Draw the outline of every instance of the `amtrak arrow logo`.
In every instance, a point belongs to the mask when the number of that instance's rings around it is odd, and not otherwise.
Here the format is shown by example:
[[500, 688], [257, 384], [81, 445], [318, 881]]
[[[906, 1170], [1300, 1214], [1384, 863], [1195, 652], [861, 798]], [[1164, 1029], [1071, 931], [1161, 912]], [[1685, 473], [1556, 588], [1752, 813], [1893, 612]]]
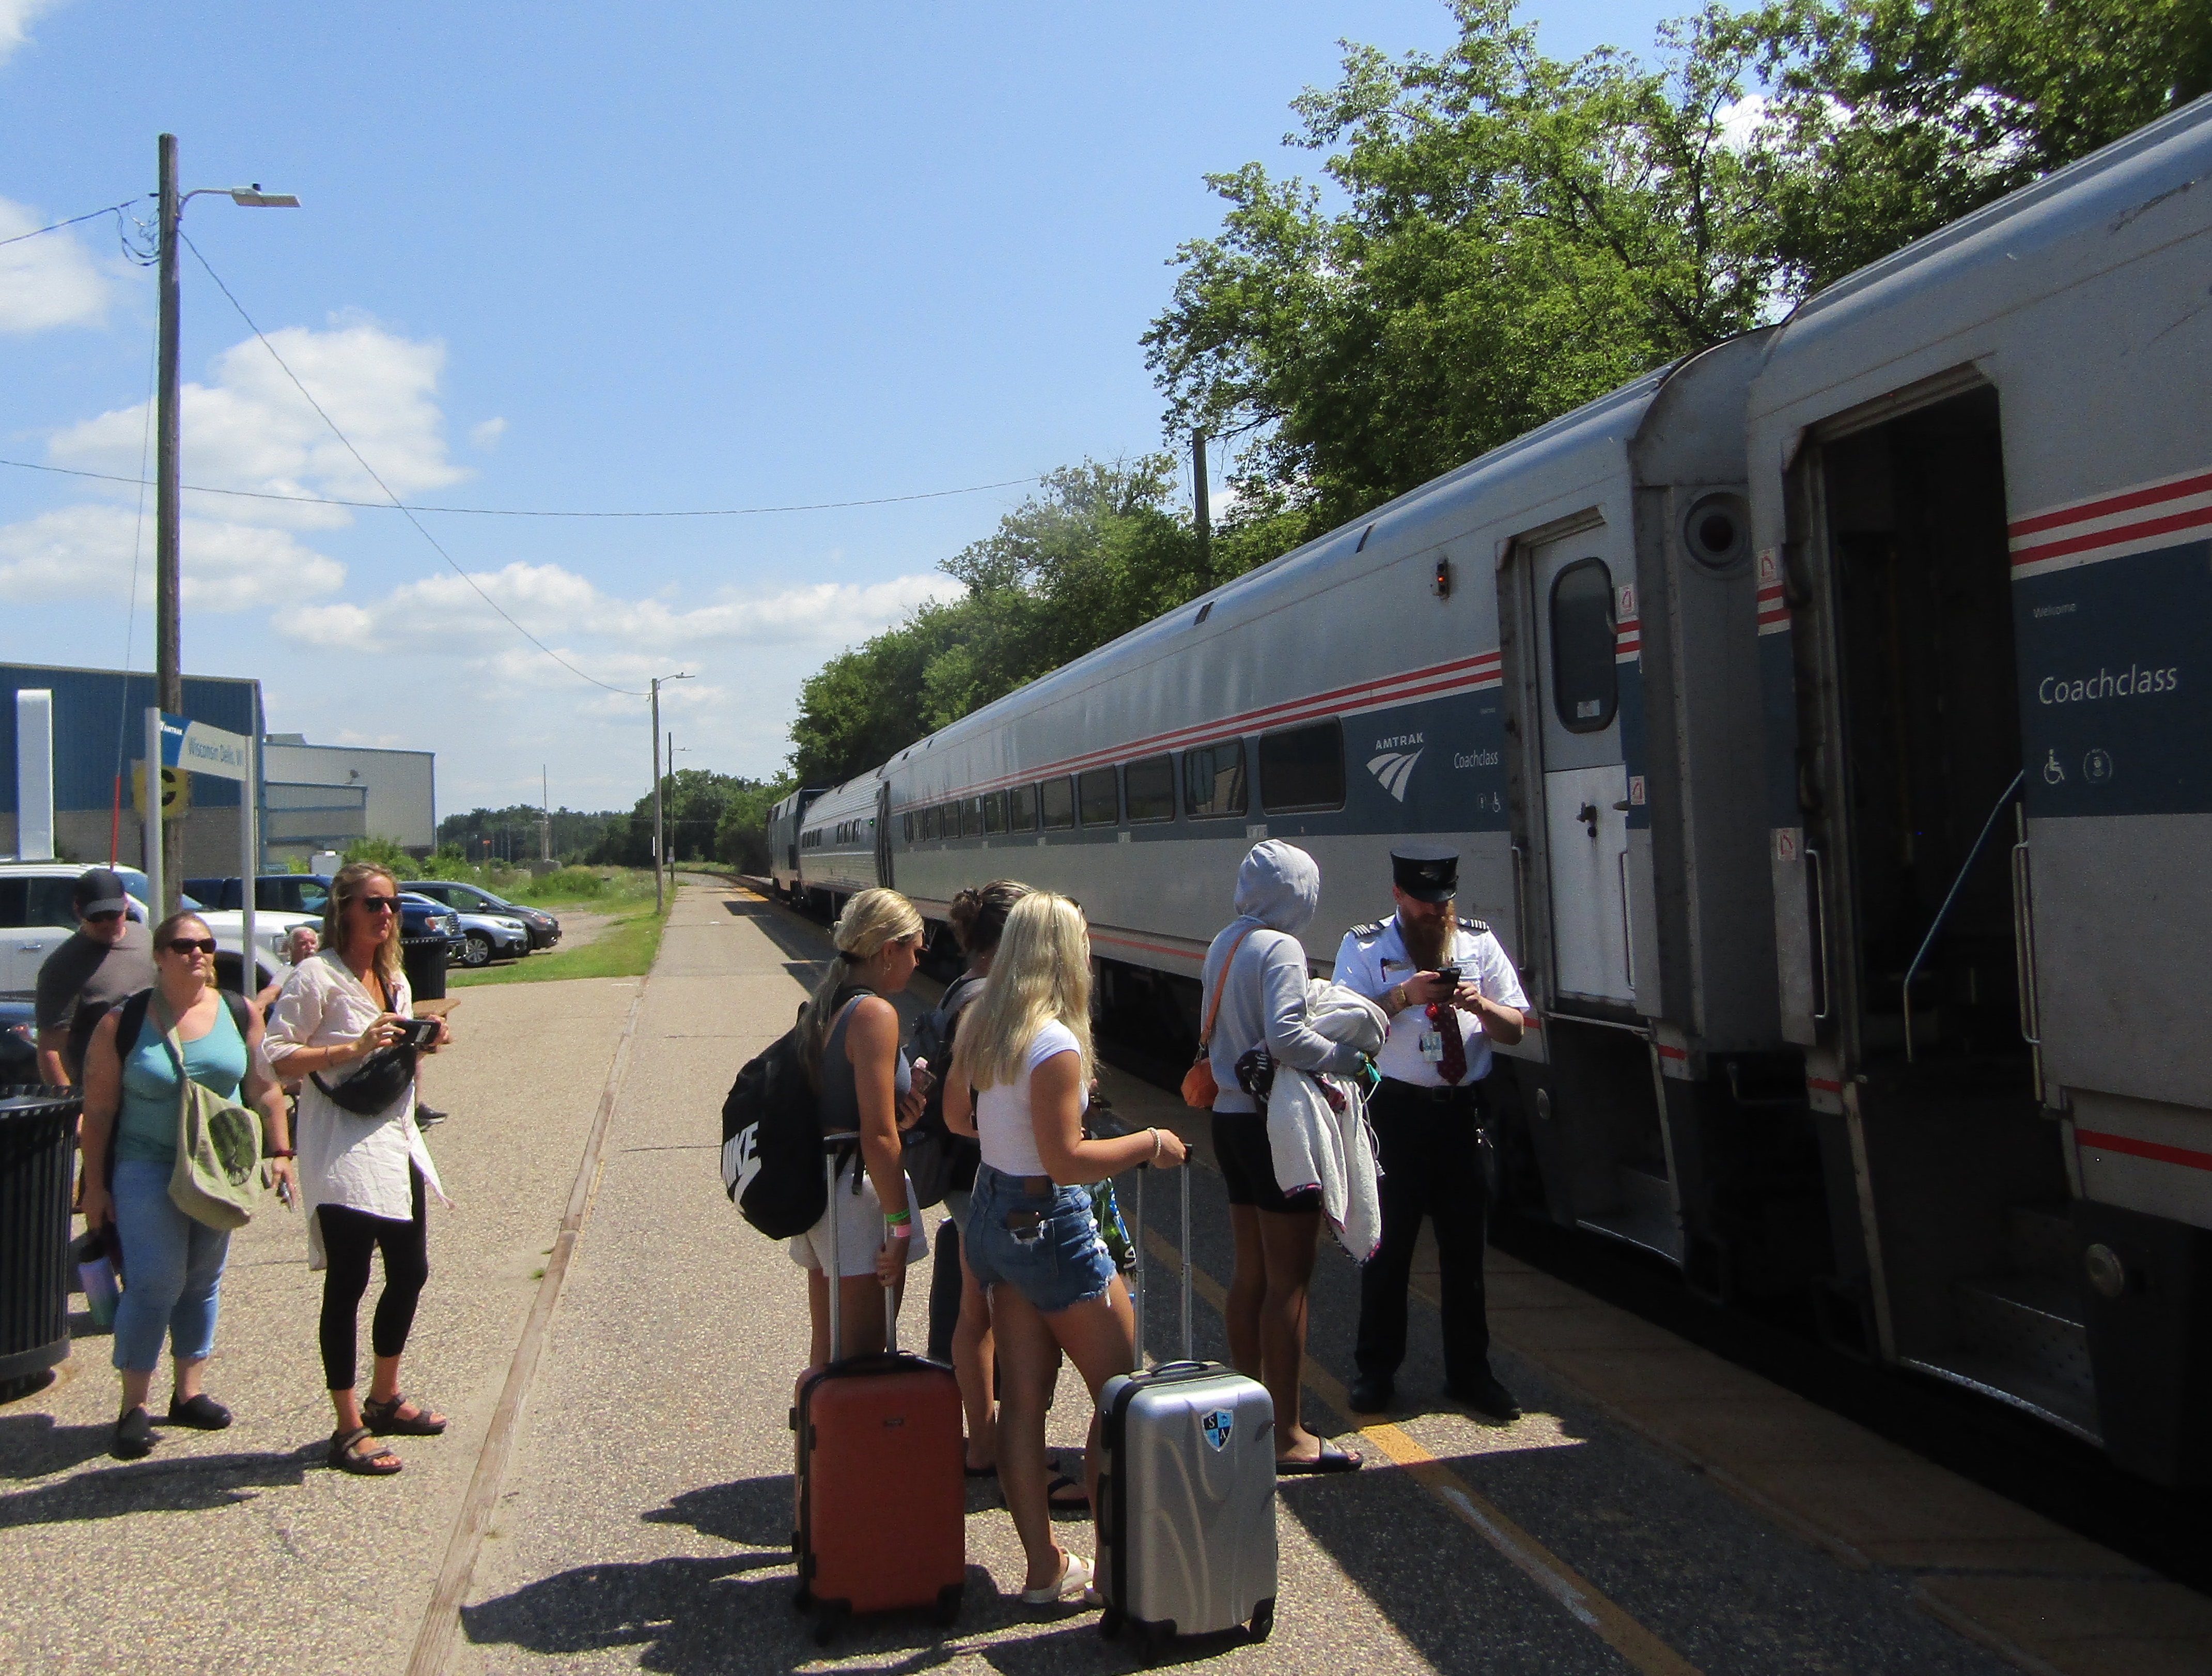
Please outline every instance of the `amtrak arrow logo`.
[[1408, 778], [1424, 750], [1417, 749], [1410, 752], [1386, 752], [1370, 759], [1366, 766], [1394, 799], [1403, 803]]
[[1201, 1429], [1207, 1442], [1218, 1452], [1223, 1449], [1229, 1440], [1233, 1424], [1233, 1412], [1226, 1409], [1218, 1409], [1208, 1412], [1201, 1418]]

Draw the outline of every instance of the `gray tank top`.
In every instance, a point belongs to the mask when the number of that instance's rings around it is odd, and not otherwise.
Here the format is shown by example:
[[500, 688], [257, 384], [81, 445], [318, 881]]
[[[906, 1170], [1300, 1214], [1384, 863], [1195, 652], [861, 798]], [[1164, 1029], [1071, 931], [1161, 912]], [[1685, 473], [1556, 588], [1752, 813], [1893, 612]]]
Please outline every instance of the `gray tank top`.
[[[855, 995], [841, 1008], [826, 1040], [821, 1066], [821, 1090], [818, 1110], [823, 1135], [857, 1131], [860, 1119], [854, 1067], [845, 1052], [846, 1033], [854, 1007], [864, 996]], [[902, 1045], [895, 1054], [894, 1072], [895, 1093], [903, 1096], [911, 1087], [911, 1066]]]

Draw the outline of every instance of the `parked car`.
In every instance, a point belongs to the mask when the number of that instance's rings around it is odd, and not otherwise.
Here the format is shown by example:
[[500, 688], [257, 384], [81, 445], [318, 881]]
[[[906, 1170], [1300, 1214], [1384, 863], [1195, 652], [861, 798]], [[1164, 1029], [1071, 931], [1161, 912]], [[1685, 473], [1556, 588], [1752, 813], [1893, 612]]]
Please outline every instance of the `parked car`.
[[[74, 883], [87, 867], [67, 862], [0, 862], [0, 996], [27, 998], [34, 993], [39, 970], [52, 950], [75, 932], [76, 922], [72, 908]], [[186, 884], [180, 904], [201, 915], [217, 941], [216, 977], [221, 987], [236, 989], [242, 968], [242, 914], [204, 902]], [[319, 922], [319, 915], [258, 909], [256, 919], [256, 989], [271, 981], [288, 964], [285, 941], [294, 924]], [[150, 925], [159, 918], [148, 906], [151, 889], [144, 874], [135, 867], [115, 867], [137, 906], [135, 916]]]
[[42, 1080], [38, 1072], [35, 1041], [35, 1009], [32, 1002], [25, 1000], [0, 1000], [0, 1087], [14, 1084], [36, 1084]]
[[458, 916], [443, 904], [403, 889], [400, 894], [403, 942], [416, 942], [441, 934], [447, 938], [448, 964], [465, 963], [468, 946]]
[[[285, 873], [257, 877], [255, 894], [257, 914], [289, 914], [296, 920], [309, 917], [319, 926], [327, 902], [331, 879], [325, 875]], [[464, 935], [456, 916], [441, 902], [412, 895], [402, 887], [402, 937], [416, 942], [434, 934], [434, 925], [447, 937], [449, 962], [462, 963], [465, 952]], [[242, 899], [241, 881], [238, 877], [187, 879], [186, 892], [203, 901], [236, 909]]]
[[504, 899], [477, 885], [455, 881], [429, 880], [404, 883], [403, 889], [439, 900], [462, 914], [487, 914], [518, 920], [527, 928], [532, 950], [550, 948], [559, 941], [562, 929], [556, 918], [543, 910]]
[[532, 951], [528, 929], [520, 920], [507, 915], [462, 912], [458, 914], [466, 944], [459, 961], [466, 967], [481, 967], [494, 960], [521, 959]]

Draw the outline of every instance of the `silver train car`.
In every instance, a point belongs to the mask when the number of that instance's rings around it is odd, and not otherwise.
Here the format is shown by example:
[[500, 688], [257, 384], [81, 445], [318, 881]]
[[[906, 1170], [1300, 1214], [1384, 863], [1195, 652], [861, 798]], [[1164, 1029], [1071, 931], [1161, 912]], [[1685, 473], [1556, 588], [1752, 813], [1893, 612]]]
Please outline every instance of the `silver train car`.
[[1414, 834], [1461, 848], [1462, 910], [1488, 920], [1518, 965], [1539, 1017], [1492, 1084], [1499, 1191], [1559, 1222], [1658, 1252], [1723, 1303], [1803, 1300], [1836, 1345], [1978, 1389], [2101, 1444], [2120, 1465], [2169, 1484], [2212, 1480], [2212, 731], [2196, 657], [2212, 617], [2210, 203], [2212, 101], [2204, 101], [1831, 288], [1784, 323], [1646, 376], [1051, 673], [818, 799], [804, 817], [798, 887], [825, 912], [866, 884], [894, 884], [937, 920], [958, 888], [1009, 875], [1074, 896], [1092, 923], [1106, 1034], [1182, 1055], [1195, 1036], [1196, 973], [1250, 841], [1288, 837], [1319, 859], [1324, 892], [1307, 950], [1323, 972], [1345, 928], [1388, 911], [1390, 846]]
[[769, 872], [775, 893], [787, 901], [793, 898], [800, 885], [800, 842], [805, 813], [824, 788], [803, 787], [792, 792], [772, 806], [764, 826], [769, 854]]
[[1781, 1029], [1805, 1051], [1809, 1097], [1826, 1153], [1835, 1247], [1826, 1325], [1837, 1340], [2032, 1410], [2168, 1484], [2212, 1480], [2212, 101], [2201, 101], [1834, 286], [1781, 328], [1751, 389], [1749, 423]]

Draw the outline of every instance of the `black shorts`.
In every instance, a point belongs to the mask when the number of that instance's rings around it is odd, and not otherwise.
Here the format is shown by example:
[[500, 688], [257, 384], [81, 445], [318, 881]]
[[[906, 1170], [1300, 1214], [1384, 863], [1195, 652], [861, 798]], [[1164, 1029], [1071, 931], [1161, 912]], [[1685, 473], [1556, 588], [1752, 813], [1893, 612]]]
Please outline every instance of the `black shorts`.
[[1286, 1196], [1278, 1186], [1265, 1116], [1256, 1113], [1213, 1112], [1212, 1138], [1217, 1161], [1226, 1186], [1228, 1203], [1278, 1213], [1318, 1214], [1322, 1204], [1318, 1186]]

